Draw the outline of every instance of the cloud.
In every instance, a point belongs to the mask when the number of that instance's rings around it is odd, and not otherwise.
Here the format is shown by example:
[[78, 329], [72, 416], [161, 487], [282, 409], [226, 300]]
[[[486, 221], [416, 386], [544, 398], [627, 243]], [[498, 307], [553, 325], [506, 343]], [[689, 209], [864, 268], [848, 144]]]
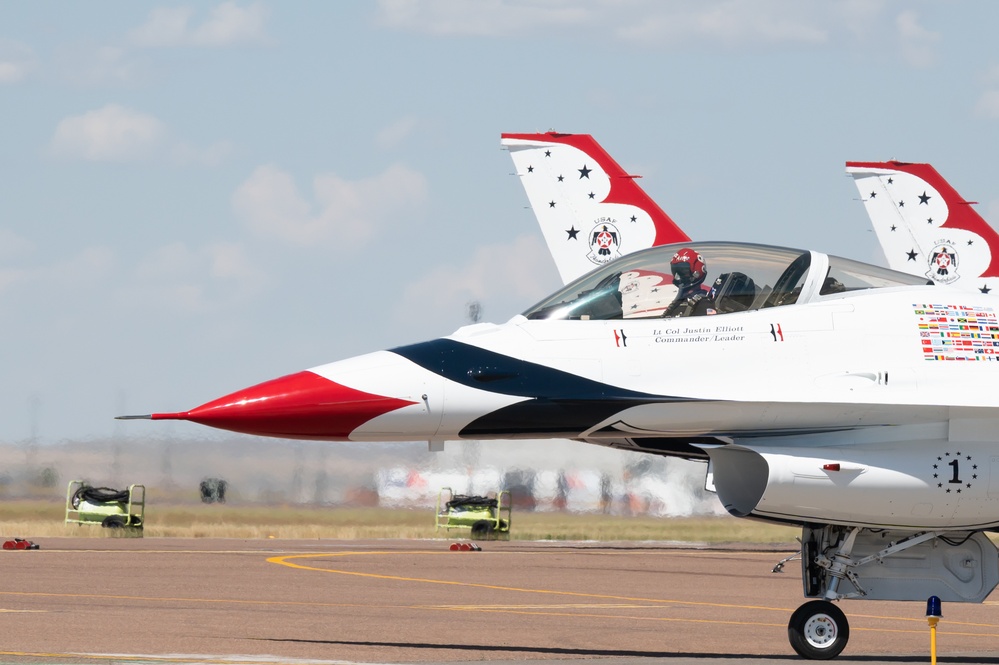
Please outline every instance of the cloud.
[[193, 12], [191, 8], [183, 7], [170, 8], [158, 7], [151, 10], [145, 23], [129, 32], [128, 39], [133, 45], [145, 47], [157, 47], [181, 45], [187, 42], [189, 32], [187, 24]]
[[498, 323], [521, 311], [550, 293], [561, 284], [549, 252], [542, 239], [537, 234], [524, 234], [504, 243], [482, 246], [459, 264], [440, 264], [423, 277], [407, 284], [395, 319], [411, 326], [416, 322], [433, 327], [423, 331], [413, 330], [414, 334], [439, 334], [442, 322], [453, 321], [453, 326], [468, 323], [464, 318], [468, 302], [480, 302], [483, 307], [483, 320]]
[[9, 268], [5, 267], [0, 269], [0, 295], [9, 291], [21, 283], [28, 281], [30, 277], [30, 273], [26, 270], [22, 268]]
[[979, 77], [981, 81], [986, 87], [993, 88], [999, 88], [999, 66], [993, 65], [983, 72]]
[[684, 5], [680, 3], [662, 5], [651, 17], [638, 19], [617, 27], [616, 34], [623, 41], [662, 46], [679, 45], [696, 41], [706, 41], [732, 47], [750, 44], [825, 44], [829, 39], [829, 29], [823, 26], [816, 16], [800, 11], [798, 4], [772, 0], [765, 2], [742, 0], [728, 0], [724, 2], [707, 2]]
[[974, 108], [975, 114], [982, 117], [991, 118], [999, 118], [999, 66], [993, 66], [984, 72], [980, 78], [985, 88]]
[[191, 21], [195, 11], [188, 7], [155, 7], [144, 24], [130, 31], [128, 38], [131, 44], [141, 47], [170, 47], [187, 46], [220, 47], [242, 44], [266, 43], [268, 39], [265, 30], [266, 9], [258, 2], [242, 7], [230, 0], [221, 4], [212, 9], [207, 19], [195, 26]]
[[63, 286], [79, 287], [81, 285], [91, 285], [101, 281], [110, 274], [114, 264], [114, 253], [110, 248], [101, 246], [92, 246], [84, 249], [68, 260], [54, 266], [46, 271], [46, 277]]
[[999, 90], [986, 90], [980, 97], [974, 108], [975, 113], [980, 116], [988, 118], [999, 118]]
[[[102, 282], [112, 271], [114, 264], [114, 254], [111, 249], [101, 246], [85, 247], [74, 255], [63, 261], [36, 267], [4, 268], [0, 269], [0, 294], [7, 292], [14, 287], [32, 284], [45, 284], [58, 289], [60, 293], [77, 290]], [[25, 247], [30, 243], [21, 240]]]
[[64, 118], [58, 125], [50, 144], [51, 153], [60, 157], [96, 161], [127, 162], [145, 159], [154, 155], [162, 146], [165, 136], [165, 125], [155, 117], [115, 104], [109, 104], [101, 108], [81, 115]]
[[914, 11], [906, 10], [895, 16], [888, 10], [903, 3], [893, 0], [839, 0], [835, 2], [802, 2], [798, 0], [590, 0], [484, 0], [475, 3], [463, 0], [379, 0], [376, 23], [389, 29], [437, 36], [518, 37], [544, 35], [546, 39], [563, 39], [583, 42], [610, 38], [622, 44], [657, 50], [719, 46], [730, 49], [786, 47], [790, 48], [836, 46], [848, 49], [857, 40], [881, 42], [886, 31], [896, 35], [902, 56], [912, 66], [924, 67], [933, 62], [940, 35], [923, 27]]
[[[173, 47], [223, 47], [247, 44], [265, 44], [271, 42], [265, 31], [267, 12], [259, 1], [243, 7], [233, 1], [220, 3], [197, 21], [195, 9], [188, 7], [160, 7], [150, 10], [146, 22], [129, 31], [123, 44], [98, 46], [77, 44], [60, 49], [56, 59], [56, 68], [71, 84], [87, 86], [131, 84], [150, 77], [155, 71], [149, 63], [136, 56], [137, 49]], [[0, 84], [5, 71], [2, 43], [0, 43]]]
[[903, 59], [909, 64], [915, 67], [927, 67], [936, 60], [935, 45], [940, 39], [940, 35], [927, 30], [920, 25], [918, 15], [910, 9], [900, 13], [896, 18], [896, 27]]
[[32, 284], [46, 284], [56, 287], [61, 291], [70, 291], [80, 287], [100, 282], [110, 273], [114, 262], [114, 254], [109, 248], [101, 246], [86, 247], [67, 259], [46, 265], [38, 265], [36, 243], [10, 230], [0, 228], [0, 260], [7, 262], [18, 261], [25, 265], [17, 266], [5, 266], [0, 269], [0, 294], [4, 294], [16, 287]]
[[171, 138], [165, 124], [154, 116], [115, 104], [110, 104], [79, 116], [68, 117], [59, 122], [49, 146], [49, 153], [62, 159], [75, 159], [97, 162], [116, 162], [159, 161], [181, 166], [197, 166], [214, 167], [220, 165], [233, 151], [232, 145], [225, 141], [216, 142], [206, 147], [200, 147], [183, 140]]
[[[13, 231], [6, 229], [0, 229], [0, 260], [7, 262], [12, 262], [16, 260], [30, 260], [36, 249], [35, 243]], [[19, 285], [37, 279], [40, 273], [37, 269], [6, 265], [0, 268], [0, 296], [9, 292]]]
[[857, 36], [879, 35], [882, 28], [881, 16], [886, 15], [887, 4], [893, 0], [839, 0], [835, 3], [829, 3], [823, 8], [832, 12], [831, 18], [828, 22], [832, 24], [842, 24], [847, 31]]
[[8, 229], [0, 228], [0, 260], [5, 260], [29, 254], [35, 249], [35, 244], [26, 238]]
[[656, 0], [557, 2], [538, 0], [494, 0], [470, 3], [462, 0], [380, 0], [378, 21], [388, 28], [444, 36], [520, 36], [542, 32], [574, 38], [589, 39], [609, 33], [622, 42], [656, 48], [668, 48], [705, 41], [732, 47], [750, 44], [823, 44], [828, 42], [833, 29], [851, 29], [858, 24], [858, 14], [869, 18], [872, 8], [860, 9], [857, 1], [825, 5], [788, 0], [676, 0], [666, 3]]
[[191, 250], [182, 242], [175, 242], [155, 249], [148, 255], [144, 257], [136, 271], [136, 276], [141, 280], [157, 280], [184, 275], [190, 275], [196, 271], [198, 262], [196, 253]]
[[143, 68], [132, 56], [128, 50], [117, 46], [74, 46], [61, 50], [55, 59], [55, 68], [65, 80], [74, 85], [83, 86], [93, 86], [130, 84], [141, 79], [143, 75]]
[[584, 24], [593, 21], [592, 11], [563, 2], [521, 2], [514, 4], [506, 0], [482, 0], [475, 2], [459, 0], [379, 0], [379, 23], [391, 28], [428, 34], [454, 36], [505, 36], [521, 34], [525, 29], [532, 30], [549, 26], [568, 26]]
[[234, 243], [215, 243], [202, 248], [202, 255], [207, 259], [208, 267], [208, 273], [213, 279], [237, 282], [246, 287], [248, 291], [254, 292], [265, 283], [263, 274], [250, 259], [241, 245]]
[[408, 116], [398, 120], [390, 125], [384, 128], [377, 134], [375, 139], [378, 147], [384, 150], [397, 146], [410, 135], [417, 125], [416, 117]]
[[234, 243], [218, 243], [192, 248], [181, 242], [175, 242], [158, 248], [142, 258], [135, 271], [135, 279], [121, 291], [125, 301], [139, 299], [156, 303], [181, 312], [192, 313], [209, 311], [230, 305], [246, 302], [264, 290], [268, 284], [267, 276], [250, 260], [242, 246]]
[[32, 50], [24, 44], [16, 42], [0, 40], [0, 85], [17, 83], [25, 79], [36, 66], [36, 60]]
[[348, 181], [333, 173], [325, 173], [314, 176], [312, 184], [314, 202], [309, 202], [300, 194], [292, 176], [273, 165], [259, 166], [234, 193], [232, 203], [237, 214], [253, 232], [264, 238], [273, 238], [290, 245], [305, 246], [320, 244], [342, 247], [363, 243], [375, 234], [379, 225], [390, 216], [425, 202], [427, 187], [426, 180], [421, 174], [401, 165], [393, 165], [381, 174], [367, 179]]

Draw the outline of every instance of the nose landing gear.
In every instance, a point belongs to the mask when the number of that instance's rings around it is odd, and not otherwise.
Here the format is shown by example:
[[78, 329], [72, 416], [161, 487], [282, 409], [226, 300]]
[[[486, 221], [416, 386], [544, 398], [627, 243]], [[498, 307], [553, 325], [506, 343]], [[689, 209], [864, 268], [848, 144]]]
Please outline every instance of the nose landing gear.
[[788, 623], [788, 635], [791, 646], [802, 657], [814, 660], [824, 660], [833, 658], [840, 654], [847, 644], [849, 637], [849, 625], [845, 614], [833, 603], [822, 600], [815, 600], [804, 604], [793, 613]]
[[[981, 531], [951, 531], [945, 532], [829, 525], [803, 527], [801, 558], [804, 596], [817, 599], [805, 603], [793, 613], [788, 624], [789, 643], [795, 651], [805, 659], [822, 660], [834, 658], [843, 651], [849, 638], [849, 626], [844, 612], [830, 601], [851, 598], [874, 600], [915, 601], [934, 596], [948, 602], [981, 603], [999, 583], [999, 550]], [[775, 572], [779, 570], [789, 558], [775, 566]], [[896, 556], [904, 552], [908, 554], [903, 558]]]

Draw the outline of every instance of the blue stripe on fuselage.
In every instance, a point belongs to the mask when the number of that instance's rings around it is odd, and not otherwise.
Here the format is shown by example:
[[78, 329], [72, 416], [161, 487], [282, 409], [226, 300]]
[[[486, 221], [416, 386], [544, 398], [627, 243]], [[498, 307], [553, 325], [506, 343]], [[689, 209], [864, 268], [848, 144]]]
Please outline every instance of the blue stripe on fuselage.
[[522, 360], [449, 339], [439, 339], [390, 350], [431, 372], [462, 385], [494, 393], [523, 397], [528, 399], [484, 415], [469, 423], [460, 433], [462, 437], [479, 437], [542, 434], [550, 436], [574, 437], [622, 410], [650, 403], [689, 401], [689, 399], [650, 394], [616, 387], [543, 365]]

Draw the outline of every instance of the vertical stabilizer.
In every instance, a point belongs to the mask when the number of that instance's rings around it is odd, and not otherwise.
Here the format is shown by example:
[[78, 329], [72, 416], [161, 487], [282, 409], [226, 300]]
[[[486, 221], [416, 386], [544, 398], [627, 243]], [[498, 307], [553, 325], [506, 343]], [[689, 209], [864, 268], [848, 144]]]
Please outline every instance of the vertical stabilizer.
[[999, 284], [999, 235], [971, 206], [930, 164], [889, 161], [885, 162], [846, 162], [846, 171], [853, 177], [889, 265], [893, 269], [925, 277], [939, 283], [988, 293]]
[[501, 145], [509, 151], [562, 279], [566, 283], [615, 258], [648, 247], [690, 240], [672, 220], [635, 182], [636, 176], [627, 174], [590, 135], [549, 132], [536, 134], [502, 134]]

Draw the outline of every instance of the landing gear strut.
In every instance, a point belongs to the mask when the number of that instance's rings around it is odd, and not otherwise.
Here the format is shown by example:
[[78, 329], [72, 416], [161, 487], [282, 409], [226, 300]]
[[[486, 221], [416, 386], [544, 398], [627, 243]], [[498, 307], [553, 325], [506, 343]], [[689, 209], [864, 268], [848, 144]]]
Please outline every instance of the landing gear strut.
[[[981, 602], [999, 583], [999, 550], [981, 531], [945, 532], [829, 525], [803, 526], [801, 556], [803, 588], [806, 597], [815, 598], [801, 606], [791, 617], [788, 626], [789, 641], [793, 649], [803, 658], [821, 660], [834, 658], [843, 651], [849, 638], [849, 626], [843, 611], [831, 601], [852, 598], [875, 600], [914, 601], [936, 596], [948, 602]], [[908, 553], [902, 560], [896, 557], [903, 552]], [[779, 571], [786, 560], [774, 567]]]
[[798, 654], [807, 659], [824, 660], [836, 657], [845, 647], [849, 638], [849, 626], [846, 616], [836, 605], [824, 600], [815, 600], [802, 605], [792, 614], [788, 626], [788, 635], [791, 646]]

